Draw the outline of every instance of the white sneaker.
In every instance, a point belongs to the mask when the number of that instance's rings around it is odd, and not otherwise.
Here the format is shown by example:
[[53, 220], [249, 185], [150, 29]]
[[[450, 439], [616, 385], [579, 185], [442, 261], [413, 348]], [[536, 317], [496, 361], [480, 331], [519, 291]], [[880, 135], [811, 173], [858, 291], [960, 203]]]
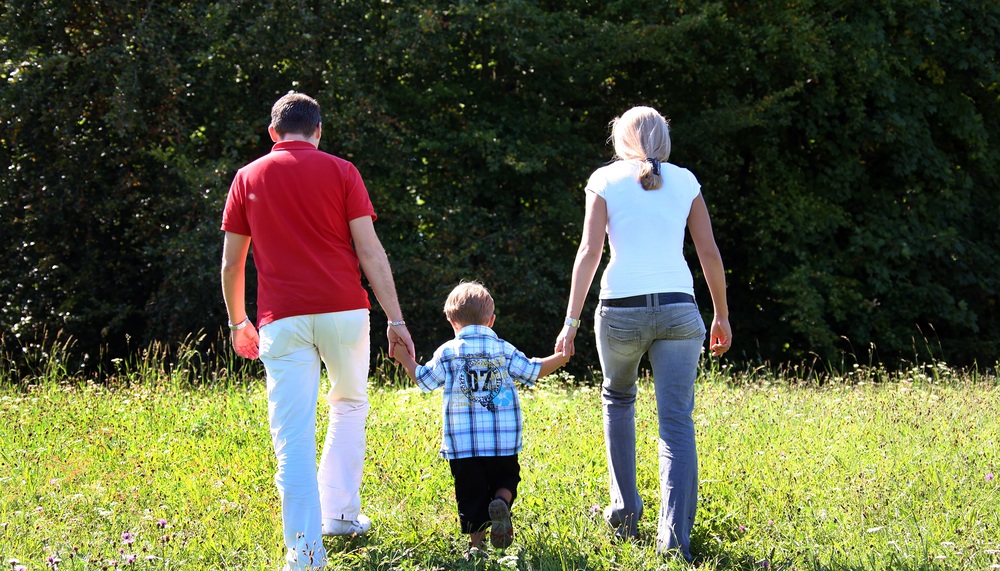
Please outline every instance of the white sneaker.
[[363, 535], [367, 533], [371, 526], [371, 519], [360, 513], [354, 521], [331, 519], [322, 519], [322, 536], [348, 536]]

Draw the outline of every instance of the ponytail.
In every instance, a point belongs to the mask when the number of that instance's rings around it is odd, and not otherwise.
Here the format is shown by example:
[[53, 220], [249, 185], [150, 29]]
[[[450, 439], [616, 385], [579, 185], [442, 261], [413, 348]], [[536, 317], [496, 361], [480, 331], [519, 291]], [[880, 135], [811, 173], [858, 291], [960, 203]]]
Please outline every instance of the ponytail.
[[668, 159], [670, 152], [669, 126], [667, 122], [655, 109], [648, 107], [634, 107], [612, 122], [612, 134], [617, 158], [621, 160], [640, 160], [638, 180], [645, 190], [656, 190], [662, 187], [661, 163]]

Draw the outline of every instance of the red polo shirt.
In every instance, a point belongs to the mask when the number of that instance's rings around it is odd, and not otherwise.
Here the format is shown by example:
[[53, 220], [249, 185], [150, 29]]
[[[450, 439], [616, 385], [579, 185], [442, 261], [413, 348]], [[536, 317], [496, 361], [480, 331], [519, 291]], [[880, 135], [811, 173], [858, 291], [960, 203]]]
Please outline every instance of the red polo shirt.
[[360, 263], [352, 243], [348, 221], [364, 216], [376, 217], [366, 188], [356, 167], [347, 161], [324, 152], [305, 141], [282, 141], [273, 145], [272, 152], [238, 170], [230, 189], [223, 216], [222, 229], [227, 232], [250, 236], [258, 279], [258, 327], [286, 317], [370, 308], [369, 296], [361, 283]]

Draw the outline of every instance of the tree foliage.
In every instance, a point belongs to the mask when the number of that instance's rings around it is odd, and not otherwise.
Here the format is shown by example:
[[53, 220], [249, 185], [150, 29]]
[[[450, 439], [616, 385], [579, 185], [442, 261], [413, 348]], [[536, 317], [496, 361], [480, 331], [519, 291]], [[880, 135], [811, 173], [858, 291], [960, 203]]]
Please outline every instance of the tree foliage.
[[[225, 319], [218, 283], [221, 208], [234, 170], [270, 149], [265, 129], [271, 102], [290, 89], [310, 93], [324, 105], [324, 149], [356, 162], [366, 180], [379, 216], [376, 226], [391, 259], [408, 323], [424, 354], [451, 334], [440, 312], [446, 292], [461, 279], [480, 279], [494, 292], [498, 307], [497, 330], [531, 355], [548, 354], [560, 325], [583, 214], [583, 186], [590, 172], [611, 159], [607, 122], [634, 104], [654, 105], [671, 119], [675, 162], [692, 170], [702, 183], [728, 270], [736, 356], [749, 360], [858, 359], [943, 358], [957, 364], [993, 364], [1000, 349], [997, 308], [998, 258], [1000, 91], [996, 45], [1000, 45], [1000, 4], [982, 0], [687, 2], [616, 1], [394, 2], [374, 1], [242, 3], [6, 1], [0, 13], [0, 154], [6, 167], [0, 175], [0, 296], [4, 351], [9, 355], [58, 331], [75, 339], [79, 355], [114, 357], [153, 341], [175, 342], [196, 331], [216, 331]], [[584, 333], [576, 370], [598, 367], [592, 343]], [[595, 288], [583, 317], [589, 319], [597, 298]]]

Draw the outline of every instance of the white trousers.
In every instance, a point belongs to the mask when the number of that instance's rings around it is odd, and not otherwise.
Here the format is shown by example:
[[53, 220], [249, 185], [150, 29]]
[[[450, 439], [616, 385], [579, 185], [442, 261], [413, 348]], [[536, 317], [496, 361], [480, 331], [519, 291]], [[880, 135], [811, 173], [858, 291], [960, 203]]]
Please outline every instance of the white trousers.
[[[327, 561], [321, 533], [322, 519], [355, 520], [361, 511], [360, 490], [365, 453], [365, 427], [369, 405], [367, 390], [370, 350], [370, 321], [368, 309], [284, 318], [265, 325], [260, 331], [260, 356], [267, 374], [268, 414], [271, 438], [277, 462], [275, 480], [281, 501], [287, 570], [320, 569]], [[316, 462], [316, 422], [321, 363], [325, 365], [331, 385], [327, 397], [330, 409], [328, 430], [318, 469]]]

